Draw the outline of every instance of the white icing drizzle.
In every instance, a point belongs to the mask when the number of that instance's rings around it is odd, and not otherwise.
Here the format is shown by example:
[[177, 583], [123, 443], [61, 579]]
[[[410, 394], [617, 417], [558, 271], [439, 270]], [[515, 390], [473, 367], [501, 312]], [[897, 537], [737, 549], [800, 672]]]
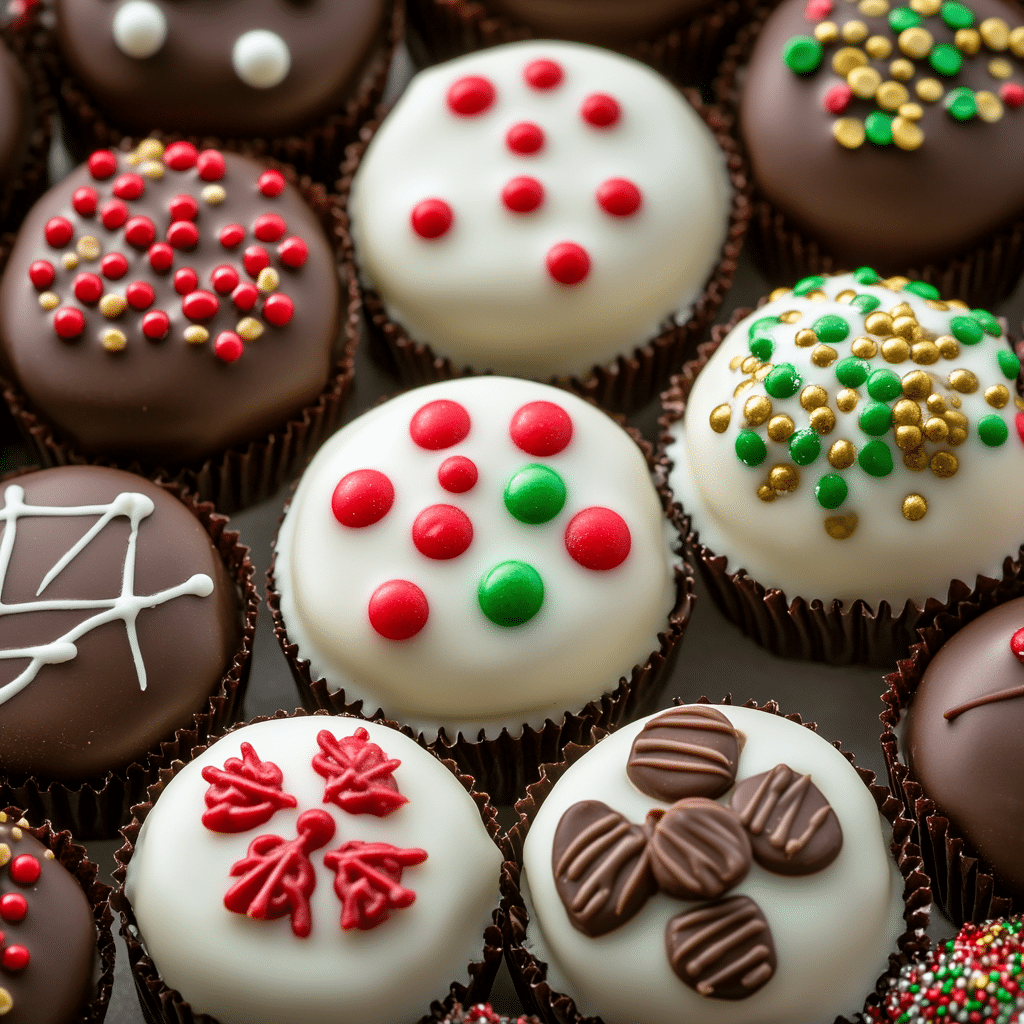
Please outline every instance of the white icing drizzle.
[[[147, 675], [137, 636], [136, 620], [142, 609], [153, 608], [185, 595], [205, 597], [213, 593], [213, 580], [207, 574], [194, 574], [185, 582], [151, 595], [134, 594], [135, 558], [138, 532], [141, 521], [154, 512], [151, 498], [136, 492], [122, 492], [108, 504], [65, 507], [26, 505], [24, 488], [13, 483], [4, 490], [5, 505], [0, 514], [4, 526], [0, 550], [0, 615], [13, 615], [45, 611], [68, 611], [96, 609], [95, 613], [49, 643], [0, 650], [0, 660], [30, 658], [29, 664], [15, 679], [0, 688], [0, 705], [10, 699], [31, 683], [44, 665], [65, 663], [77, 657], [76, 640], [102, 624], [119, 619], [124, 622], [141, 691], [147, 688]], [[129, 520], [131, 529], [123, 568], [121, 592], [113, 598], [88, 599], [44, 600], [6, 604], [3, 599], [3, 587], [16, 540], [18, 520], [25, 516], [56, 517], [99, 515], [99, 520], [53, 566], [44, 577], [36, 593], [37, 598], [52, 581], [115, 517], [124, 516]]]

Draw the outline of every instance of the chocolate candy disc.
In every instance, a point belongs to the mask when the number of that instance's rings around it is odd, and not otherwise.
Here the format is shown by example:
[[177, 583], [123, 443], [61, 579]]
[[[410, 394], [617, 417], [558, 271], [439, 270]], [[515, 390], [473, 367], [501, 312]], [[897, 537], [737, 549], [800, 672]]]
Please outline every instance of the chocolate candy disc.
[[827, 800], [808, 775], [799, 775], [783, 763], [768, 772], [750, 777], [737, 785], [730, 802], [745, 827], [749, 830], [754, 858], [768, 870], [785, 875], [809, 874], [825, 868], [838, 856], [843, 844], [842, 830], [837, 817]]
[[575, 928], [592, 937], [611, 931], [633, 916], [657, 888], [650, 866], [644, 829], [631, 823], [622, 815], [600, 801], [586, 800], [572, 805], [561, 818], [555, 834], [552, 850], [552, 866], [558, 893]]
[[744, 896], [736, 896], [677, 915], [668, 922], [665, 934], [666, 949], [673, 969], [680, 979], [703, 996], [724, 999], [744, 999], [759, 989], [773, 976], [777, 963], [774, 945], [768, 924], [756, 903]]
[[720, 896], [746, 876], [752, 862], [750, 841], [736, 813], [708, 799], [697, 797], [679, 801], [665, 812], [655, 809], [648, 814], [647, 827], [651, 832], [649, 852], [653, 874], [662, 890], [678, 897], [690, 899], [713, 899]]
[[692, 796], [715, 798], [726, 792], [734, 780], [739, 754], [738, 735], [728, 719], [718, 709], [705, 705], [690, 705], [671, 709], [650, 720], [633, 742], [627, 765], [627, 774], [631, 782], [642, 792], [657, 799], [673, 801]]

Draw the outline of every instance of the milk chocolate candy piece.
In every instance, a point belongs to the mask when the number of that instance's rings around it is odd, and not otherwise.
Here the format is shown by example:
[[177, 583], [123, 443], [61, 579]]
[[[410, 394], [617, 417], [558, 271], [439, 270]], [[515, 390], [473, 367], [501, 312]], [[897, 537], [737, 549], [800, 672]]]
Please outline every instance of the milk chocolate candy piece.
[[705, 997], [734, 1000], [747, 998], [759, 989], [775, 974], [777, 958], [769, 926], [757, 904], [746, 896], [736, 896], [677, 915], [668, 922], [665, 934], [666, 949], [673, 969], [683, 982]]
[[574, 927], [594, 938], [617, 928], [635, 914], [657, 887], [650, 868], [645, 831], [600, 801], [588, 800], [576, 803], [565, 812], [556, 830], [552, 851], [552, 864], [557, 890]]
[[800, 775], [781, 763], [770, 771], [746, 779], [738, 784], [731, 798], [731, 805], [750, 834], [754, 858], [764, 867], [779, 874], [794, 875], [810, 874], [826, 867], [838, 856], [843, 844], [842, 830], [837, 817], [827, 800], [808, 775]]
[[705, 705], [690, 705], [671, 709], [650, 720], [634, 740], [627, 765], [627, 775], [634, 786], [647, 795], [670, 802], [692, 796], [715, 798], [725, 793], [734, 781], [739, 754], [738, 735], [728, 719], [718, 709]]
[[713, 899], [719, 897], [745, 877], [752, 863], [751, 844], [737, 814], [729, 809], [708, 799], [696, 797], [679, 801], [666, 811], [654, 810], [648, 814], [647, 827], [651, 830], [650, 849], [651, 869], [661, 889], [675, 896], [688, 899]]

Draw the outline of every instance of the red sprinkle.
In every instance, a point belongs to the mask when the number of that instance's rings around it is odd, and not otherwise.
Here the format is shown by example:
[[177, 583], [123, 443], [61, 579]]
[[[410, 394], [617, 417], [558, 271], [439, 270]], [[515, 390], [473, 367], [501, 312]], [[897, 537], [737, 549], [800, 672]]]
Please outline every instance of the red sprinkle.
[[171, 246], [164, 242], [160, 242], [151, 246], [148, 252], [148, 256], [151, 267], [158, 273], [163, 273], [170, 269], [173, 264], [174, 258], [174, 251]]
[[416, 445], [427, 450], [441, 450], [459, 443], [468, 436], [472, 424], [468, 411], [460, 404], [450, 400], [440, 399], [425, 404], [414, 414], [410, 422], [410, 435]]
[[254, 307], [259, 297], [259, 293], [257, 287], [253, 284], [249, 282], [242, 282], [232, 291], [231, 298], [233, 303], [241, 312], [248, 312]]
[[51, 247], [61, 248], [68, 244], [74, 234], [74, 230], [70, 221], [63, 217], [55, 217], [48, 220], [44, 228], [44, 235], [47, 242]]
[[613, 127], [621, 118], [621, 109], [619, 104], [614, 98], [607, 94], [595, 93], [587, 97], [583, 102], [580, 109], [583, 120], [594, 127], [603, 129]]
[[627, 524], [620, 515], [608, 508], [596, 506], [582, 510], [571, 519], [565, 530], [564, 541], [567, 551], [574, 560], [585, 568], [596, 571], [607, 571], [615, 568], [625, 561], [631, 546], [631, 537]]
[[542, 205], [544, 198], [544, 190], [542, 185], [537, 179], [526, 176], [522, 176], [511, 179], [504, 187], [501, 194], [504, 205], [511, 211], [517, 213], [528, 213], [534, 211]]
[[222, 246], [226, 248], [235, 248], [245, 237], [246, 232], [244, 227], [239, 224], [231, 224], [224, 227], [219, 234], [219, 240]]
[[487, 110], [493, 103], [496, 97], [496, 90], [489, 80], [481, 76], [466, 76], [457, 80], [449, 89], [447, 95], [447, 104], [452, 112], [460, 116], [475, 116]]
[[852, 90], [845, 83], [837, 83], [828, 90], [823, 101], [824, 109], [831, 114], [836, 115], [843, 113], [847, 108], [852, 100]]
[[546, 59], [538, 59], [528, 64], [524, 70], [523, 77], [527, 84], [538, 90], [551, 90], [563, 82], [564, 74], [562, 67], [554, 61]]
[[279, 170], [271, 169], [262, 173], [258, 180], [258, 186], [260, 193], [267, 197], [276, 197], [282, 193], [286, 183], [284, 177]]
[[54, 313], [53, 322], [55, 331], [59, 337], [69, 340], [80, 336], [84, 329], [85, 323], [85, 317], [82, 311], [73, 307], [62, 307]]
[[198, 215], [199, 209], [198, 203], [192, 195], [184, 194], [179, 194], [172, 199], [169, 204], [169, 211], [172, 221], [191, 220], [195, 220]]
[[230, 363], [235, 361], [244, 353], [244, 344], [237, 333], [230, 331], [225, 331], [218, 334], [213, 346], [215, 356], [224, 362]]
[[9, 872], [12, 879], [18, 884], [27, 886], [32, 885], [39, 879], [41, 872], [41, 866], [38, 859], [31, 854], [26, 853], [15, 857], [10, 863]]
[[278, 247], [278, 254], [281, 261], [287, 267], [295, 269], [304, 265], [308, 258], [308, 247], [304, 240], [296, 236], [291, 236], [283, 241]]
[[32, 283], [37, 289], [41, 291], [47, 289], [53, 282], [55, 278], [55, 268], [49, 261], [43, 260], [37, 260], [30, 265], [29, 272], [29, 276]]
[[253, 225], [253, 234], [259, 241], [268, 242], [276, 242], [286, 234], [287, 226], [285, 220], [277, 214], [263, 214], [257, 218]]
[[131, 172], [118, 175], [112, 186], [112, 193], [119, 198], [130, 201], [139, 199], [145, 193], [145, 181], [141, 175]]
[[453, 456], [443, 461], [438, 470], [438, 480], [442, 488], [452, 493], [465, 493], [474, 487], [478, 478], [478, 469], [471, 459], [463, 456]]
[[195, 161], [199, 177], [205, 181], [216, 181], [222, 179], [226, 170], [226, 163], [223, 154], [213, 149], [208, 149], [198, 153]]
[[596, 196], [599, 206], [610, 215], [618, 217], [628, 217], [634, 215], [640, 208], [642, 204], [642, 195], [639, 189], [633, 182], [623, 178], [611, 178], [602, 183], [597, 189]]
[[457, 557], [467, 550], [473, 538], [473, 528], [469, 517], [459, 508], [446, 504], [438, 504], [426, 508], [417, 515], [412, 527], [412, 539], [418, 551], [426, 557], [437, 560], [445, 560]]
[[1019, 437], [1024, 444], [1024, 413], [1018, 412], [1015, 418], [1015, 423]]
[[808, 0], [805, 10], [805, 16], [808, 21], [815, 22], [820, 21], [828, 17], [833, 12], [833, 5], [832, 0]]
[[195, 270], [191, 268], [185, 267], [176, 271], [173, 278], [175, 291], [180, 295], [186, 295], [196, 290], [198, 286], [198, 276]]
[[454, 217], [452, 209], [447, 202], [438, 198], [430, 198], [421, 201], [413, 208], [410, 219], [411, 226], [415, 233], [421, 237], [428, 239], [439, 238], [448, 232], [452, 225]]
[[2, 958], [2, 964], [5, 969], [9, 971], [15, 972], [23, 970], [30, 963], [30, 953], [24, 946], [18, 945], [11, 945], [3, 949]]
[[244, 250], [242, 263], [247, 273], [253, 278], [257, 278], [260, 272], [270, 264], [270, 258], [264, 247], [257, 245], [251, 245]]
[[118, 252], [112, 252], [105, 255], [101, 261], [101, 269], [103, 276], [111, 280], [117, 280], [123, 277], [128, 271], [128, 262], [125, 256]]
[[372, 628], [384, 638], [397, 641], [409, 639], [422, 630], [429, 616], [429, 606], [423, 591], [412, 582], [404, 580], [392, 580], [380, 585], [371, 596], [368, 606], [368, 615]]
[[135, 281], [128, 285], [126, 292], [126, 300], [132, 308], [140, 311], [148, 309], [155, 300], [155, 291], [147, 282]]
[[547, 457], [557, 454], [566, 448], [572, 439], [573, 427], [571, 419], [561, 406], [547, 401], [534, 401], [523, 406], [513, 415], [510, 425], [510, 437], [517, 447], [528, 454], [540, 457]]
[[1009, 107], [1015, 109], [1021, 107], [1024, 102], [1024, 87], [1017, 83], [1007, 82], [1002, 85], [1000, 89], [1000, 96], [1005, 104]]
[[545, 138], [543, 130], [537, 125], [531, 122], [520, 122], [511, 126], [506, 134], [506, 144], [510, 151], [522, 155], [531, 155], [540, 151], [544, 144]]
[[172, 223], [168, 228], [166, 237], [168, 242], [175, 248], [181, 250], [192, 250], [199, 242], [199, 231], [195, 224], [188, 220], [180, 220]]
[[182, 309], [185, 316], [194, 321], [200, 321], [212, 318], [219, 309], [219, 300], [211, 293], [199, 289], [184, 296], [182, 300]]
[[111, 177], [116, 171], [118, 164], [117, 156], [111, 150], [97, 150], [90, 155], [87, 162], [88, 169], [93, 178], [97, 180], [105, 180]]
[[73, 290], [76, 298], [82, 303], [91, 305], [99, 301], [104, 291], [104, 286], [100, 277], [94, 273], [84, 272], [76, 275], [73, 285]]
[[351, 528], [365, 528], [381, 520], [391, 509], [394, 499], [394, 487], [389, 478], [381, 471], [370, 469], [359, 469], [346, 474], [335, 487], [331, 500], [331, 507], [334, 517], [341, 525]]
[[24, 894], [11, 892], [0, 897], [0, 915], [6, 922], [17, 923], [24, 918], [28, 910], [28, 904]]
[[145, 314], [142, 320], [141, 325], [144, 336], [151, 340], [160, 340], [170, 332], [170, 319], [167, 313], [161, 310], [154, 310]]
[[77, 188], [72, 196], [72, 203], [73, 207], [78, 214], [84, 217], [92, 216], [97, 209], [99, 197], [98, 192], [94, 189], [88, 186]]
[[142, 216], [137, 216], [129, 219], [125, 226], [125, 239], [132, 245], [138, 248], [147, 248], [153, 243], [156, 236], [156, 227], [148, 217]]
[[263, 315], [268, 322], [277, 327], [283, 327], [292, 319], [294, 311], [294, 303], [288, 296], [281, 293], [274, 293], [267, 297], [263, 309]]
[[1012, 653], [1019, 662], [1024, 662], [1024, 626], [1015, 632], [1011, 638], [1010, 645]]
[[167, 146], [164, 152], [164, 161], [167, 166], [176, 171], [184, 171], [189, 169], [197, 163], [197, 148], [189, 142], [176, 142]]
[[229, 294], [238, 286], [239, 280], [237, 271], [231, 265], [220, 265], [213, 270], [210, 275], [210, 282], [216, 292], [223, 294]]
[[115, 230], [125, 224], [129, 217], [129, 211], [127, 205], [119, 199], [112, 199], [103, 205], [100, 212], [101, 221], [107, 230]]
[[546, 262], [547, 268], [552, 278], [561, 284], [569, 286], [579, 284], [588, 276], [590, 269], [590, 258], [585, 249], [576, 243], [570, 242], [563, 242], [552, 246], [547, 253]]

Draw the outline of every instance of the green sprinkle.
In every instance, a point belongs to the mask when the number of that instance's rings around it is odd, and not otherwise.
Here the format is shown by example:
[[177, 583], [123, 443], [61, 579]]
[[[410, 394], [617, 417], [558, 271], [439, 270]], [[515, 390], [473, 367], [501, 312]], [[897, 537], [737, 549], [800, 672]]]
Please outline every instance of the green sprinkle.
[[857, 282], [862, 285], [870, 285], [875, 283], [879, 280], [879, 276], [873, 268], [864, 266], [855, 270], [852, 275]]
[[744, 430], [739, 433], [736, 439], [735, 446], [736, 453], [741, 462], [750, 467], [755, 467], [761, 464], [767, 456], [767, 448], [762, 438], [754, 432], [749, 430]]
[[874, 296], [867, 294], [859, 294], [851, 302], [851, 306], [857, 309], [865, 315], [877, 309], [881, 304], [881, 300]]
[[967, 315], [959, 315], [951, 318], [950, 329], [954, 337], [960, 342], [967, 345], [974, 345], [981, 341], [983, 336], [983, 328], [975, 318]]
[[874, 401], [865, 405], [859, 417], [859, 425], [866, 434], [877, 437], [885, 434], [890, 428], [892, 421], [892, 413], [890, 408], [886, 403]]
[[891, 370], [883, 368], [873, 371], [867, 381], [867, 390], [871, 398], [881, 402], [890, 401], [902, 394], [902, 385], [901, 378]]
[[536, 569], [522, 561], [510, 560], [497, 564], [485, 574], [478, 587], [478, 602], [486, 617], [497, 625], [505, 627], [519, 626], [530, 620], [539, 610], [543, 602], [544, 590], [542, 579]]
[[973, 91], [966, 86], [950, 90], [947, 94], [944, 103], [948, 113], [958, 121], [967, 121], [973, 118], [977, 111], [977, 104]]
[[785, 45], [783, 52], [784, 63], [796, 74], [809, 74], [818, 68], [823, 58], [823, 50], [821, 44], [811, 36], [802, 35], [792, 37]]
[[990, 312], [982, 309], [970, 310], [970, 315], [979, 322], [986, 333], [993, 337], [1001, 337], [1002, 331], [999, 322]]
[[559, 474], [549, 467], [541, 464], [529, 464], [516, 471], [508, 481], [504, 494], [504, 504], [512, 516], [519, 521], [531, 525], [536, 525], [548, 522], [560, 512], [566, 500], [566, 487]]
[[864, 126], [866, 135], [869, 141], [878, 146], [886, 146], [892, 144], [893, 140], [892, 128], [893, 116], [875, 110], [865, 118]]
[[889, 24], [893, 32], [898, 35], [907, 29], [919, 27], [922, 23], [922, 19], [920, 15], [908, 7], [895, 7], [889, 14]]
[[888, 475], [892, 472], [894, 465], [891, 451], [888, 445], [883, 441], [876, 439], [870, 441], [862, 447], [858, 455], [858, 461], [862, 469], [870, 475], [876, 477], [883, 477]]
[[793, 364], [789, 363], [780, 363], [775, 366], [765, 379], [764, 383], [765, 389], [770, 397], [778, 399], [789, 398], [799, 390], [803, 382], [801, 377]]
[[926, 282], [920, 281], [911, 281], [906, 285], [904, 290], [912, 293], [926, 299], [938, 300], [940, 296], [939, 290], [934, 286]]
[[815, 497], [822, 507], [830, 510], [838, 508], [846, 499], [848, 492], [848, 487], [844, 479], [837, 474], [827, 474], [820, 479], [815, 486]]
[[819, 318], [813, 323], [812, 327], [821, 342], [833, 344], [843, 341], [850, 334], [850, 324], [841, 316], [833, 314], [828, 314]]
[[963, 61], [963, 54], [954, 46], [946, 43], [942, 43], [935, 46], [929, 55], [929, 63], [936, 72], [947, 77], [952, 77], [960, 72]]
[[767, 361], [770, 357], [774, 350], [774, 341], [772, 331], [782, 322], [776, 317], [764, 317], [751, 324], [748, 330], [748, 336], [750, 340], [749, 348], [752, 354], [762, 361]]
[[998, 447], [1006, 442], [1008, 435], [1008, 428], [1001, 416], [994, 414], [983, 417], [978, 424], [978, 436], [987, 447]]
[[821, 288], [825, 284], [825, 280], [824, 276], [814, 275], [802, 279], [795, 284], [793, 288], [793, 293], [798, 296], [803, 296], [814, 290]]
[[1020, 369], [1020, 360], [1010, 349], [1000, 349], [997, 353], [997, 358], [999, 366], [1004, 376], [1009, 380], [1014, 380], [1018, 377]]
[[974, 25], [974, 15], [968, 8], [954, 0], [948, 0], [941, 6], [940, 13], [943, 21], [953, 31], [969, 28]]
[[820, 453], [821, 447], [820, 437], [814, 429], [808, 427], [795, 432], [790, 439], [789, 446], [790, 457], [797, 465], [806, 466], [814, 462]]
[[843, 359], [837, 364], [835, 371], [837, 380], [845, 387], [854, 388], [858, 387], [866, 381], [872, 365], [867, 361], [851, 356]]

